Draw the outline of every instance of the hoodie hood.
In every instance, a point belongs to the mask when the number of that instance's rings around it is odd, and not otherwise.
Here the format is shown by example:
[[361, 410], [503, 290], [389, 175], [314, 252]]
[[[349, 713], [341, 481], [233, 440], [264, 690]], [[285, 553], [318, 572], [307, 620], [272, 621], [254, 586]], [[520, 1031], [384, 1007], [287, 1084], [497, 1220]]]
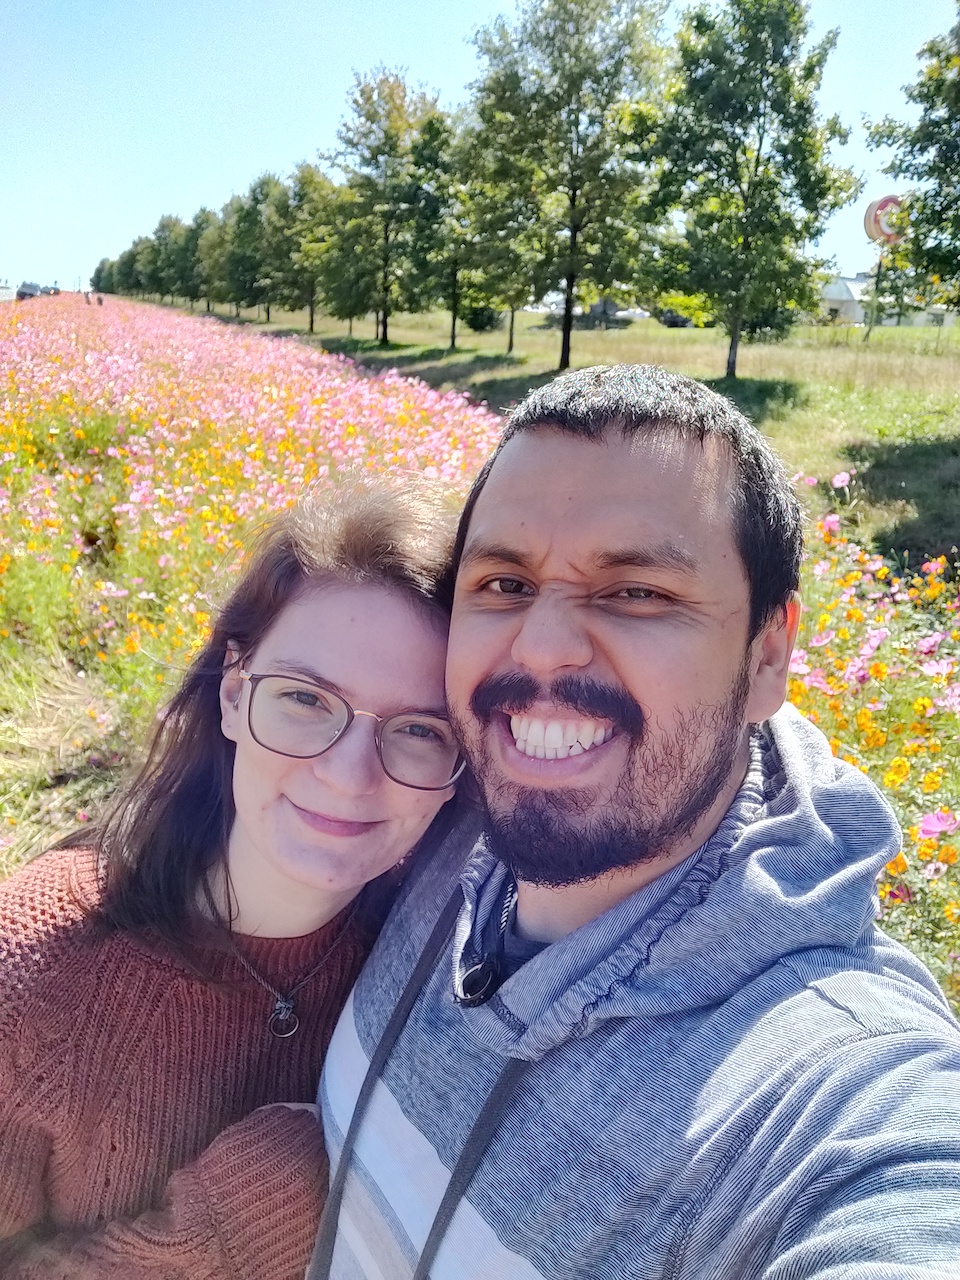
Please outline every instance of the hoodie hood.
[[[724, 1002], [787, 956], [819, 949], [858, 949], [875, 942], [876, 882], [881, 869], [900, 849], [901, 835], [893, 811], [864, 774], [834, 757], [824, 735], [788, 704], [755, 733], [748, 776], [720, 825], [665, 900], [651, 900], [646, 888], [550, 946], [525, 964], [486, 1005], [461, 1011], [473, 1034], [498, 1053], [535, 1061], [572, 1035], [586, 1035], [608, 1018], [677, 1016]], [[456, 932], [453, 961], [456, 970], [468, 940], [477, 936], [498, 899], [507, 872], [480, 840], [461, 876], [466, 904]], [[895, 949], [913, 978], [920, 971], [906, 952]]]

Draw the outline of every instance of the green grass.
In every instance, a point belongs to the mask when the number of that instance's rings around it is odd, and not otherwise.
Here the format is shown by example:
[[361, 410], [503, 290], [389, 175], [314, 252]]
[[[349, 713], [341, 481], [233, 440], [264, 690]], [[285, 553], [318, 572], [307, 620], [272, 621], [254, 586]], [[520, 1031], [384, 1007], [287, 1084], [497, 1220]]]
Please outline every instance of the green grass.
[[[605, 331], [576, 329], [573, 336], [573, 365], [578, 367], [619, 362], [656, 363], [703, 380], [732, 399], [764, 430], [792, 471], [802, 471], [824, 482], [838, 472], [856, 467], [855, 502], [850, 512], [851, 534], [882, 552], [919, 558], [952, 553], [960, 540], [960, 324], [946, 329], [912, 327], [875, 329], [866, 342], [863, 328], [800, 327], [785, 343], [741, 346], [737, 380], [723, 379], [727, 341], [720, 330], [669, 330], [652, 319]], [[539, 314], [518, 313], [515, 353], [507, 357], [505, 329], [479, 335], [461, 328], [456, 351], [449, 351], [449, 317], [443, 312], [390, 318], [390, 345], [377, 344], [372, 318], [355, 322], [351, 337], [346, 323], [318, 315], [314, 336], [306, 334], [307, 315], [274, 310], [271, 325], [258, 322], [255, 311], [241, 313], [240, 320], [279, 336], [292, 336], [354, 359], [372, 371], [389, 368], [421, 378], [440, 390], [460, 389], [504, 412], [530, 389], [555, 377], [560, 342], [558, 329]], [[812, 510], [823, 509], [823, 484], [809, 496]]]

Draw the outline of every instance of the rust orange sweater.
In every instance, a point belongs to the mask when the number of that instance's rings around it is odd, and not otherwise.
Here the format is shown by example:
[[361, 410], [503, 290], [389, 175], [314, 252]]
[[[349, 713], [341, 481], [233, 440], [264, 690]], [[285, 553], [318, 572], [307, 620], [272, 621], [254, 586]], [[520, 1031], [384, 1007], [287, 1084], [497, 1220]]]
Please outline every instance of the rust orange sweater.
[[322, 1138], [312, 1113], [277, 1107], [250, 1113], [274, 1101], [312, 1102], [329, 1037], [371, 941], [361, 926], [338, 918], [311, 935], [292, 939], [237, 938], [249, 963], [282, 991], [292, 987], [342, 932], [326, 964], [295, 997], [300, 1030], [280, 1040], [266, 1028], [274, 1001], [232, 954], [211, 946], [197, 955], [220, 982], [203, 981], [178, 960], [124, 935], [92, 936], [86, 908], [97, 899], [91, 854], [64, 851], [48, 853], [0, 885], [0, 1274], [7, 1280], [150, 1276], [181, 1280], [218, 1280], [233, 1276], [279, 1280], [304, 1274], [327, 1178]]

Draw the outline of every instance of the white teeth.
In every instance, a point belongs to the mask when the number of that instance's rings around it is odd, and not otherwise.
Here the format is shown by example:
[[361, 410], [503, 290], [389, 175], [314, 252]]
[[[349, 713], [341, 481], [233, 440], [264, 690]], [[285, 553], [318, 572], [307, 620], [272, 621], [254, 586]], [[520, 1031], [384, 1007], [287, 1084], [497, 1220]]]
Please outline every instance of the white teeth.
[[527, 756], [552, 760], [582, 754], [595, 746], [609, 741], [613, 734], [613, 728], [593, 721], [548, 720], [524, 715], [510, 715], [510, 728], [518, 750]]

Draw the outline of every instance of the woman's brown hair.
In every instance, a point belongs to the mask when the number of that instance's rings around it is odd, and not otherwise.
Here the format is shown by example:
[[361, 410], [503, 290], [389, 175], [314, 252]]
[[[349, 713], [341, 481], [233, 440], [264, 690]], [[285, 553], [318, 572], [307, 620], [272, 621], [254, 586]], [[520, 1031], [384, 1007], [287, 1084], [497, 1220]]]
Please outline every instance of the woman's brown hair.
[[[224, 854], [235, 813], [232, 789], [234, 746], [221, 732], [219, 690], [231, 643], [245, 656], [257, 647], [284, 608], [307, 587], [333, 581], [386, 586], [400, 592], [425, 609], [447, 618], [449, 610], [437, 600], [437, 587], [449, 555], [455, 516], [438, 489], [412, 476], [399, 487], [367, 482], [314, 488], [263, 527], [231, 593], [217, 615], [209, 638], [187, 671], [179, 689], [158, 720], [143, 767], [121, 795], [100, 828], [97, 850], [103, 889], [99, 916], [106, 925], [161, 940], [181, 954], [188, 955], [202, 899], [213, 905], [208, 875]], [[372, 891], [370, 902], [383, 897]]]

